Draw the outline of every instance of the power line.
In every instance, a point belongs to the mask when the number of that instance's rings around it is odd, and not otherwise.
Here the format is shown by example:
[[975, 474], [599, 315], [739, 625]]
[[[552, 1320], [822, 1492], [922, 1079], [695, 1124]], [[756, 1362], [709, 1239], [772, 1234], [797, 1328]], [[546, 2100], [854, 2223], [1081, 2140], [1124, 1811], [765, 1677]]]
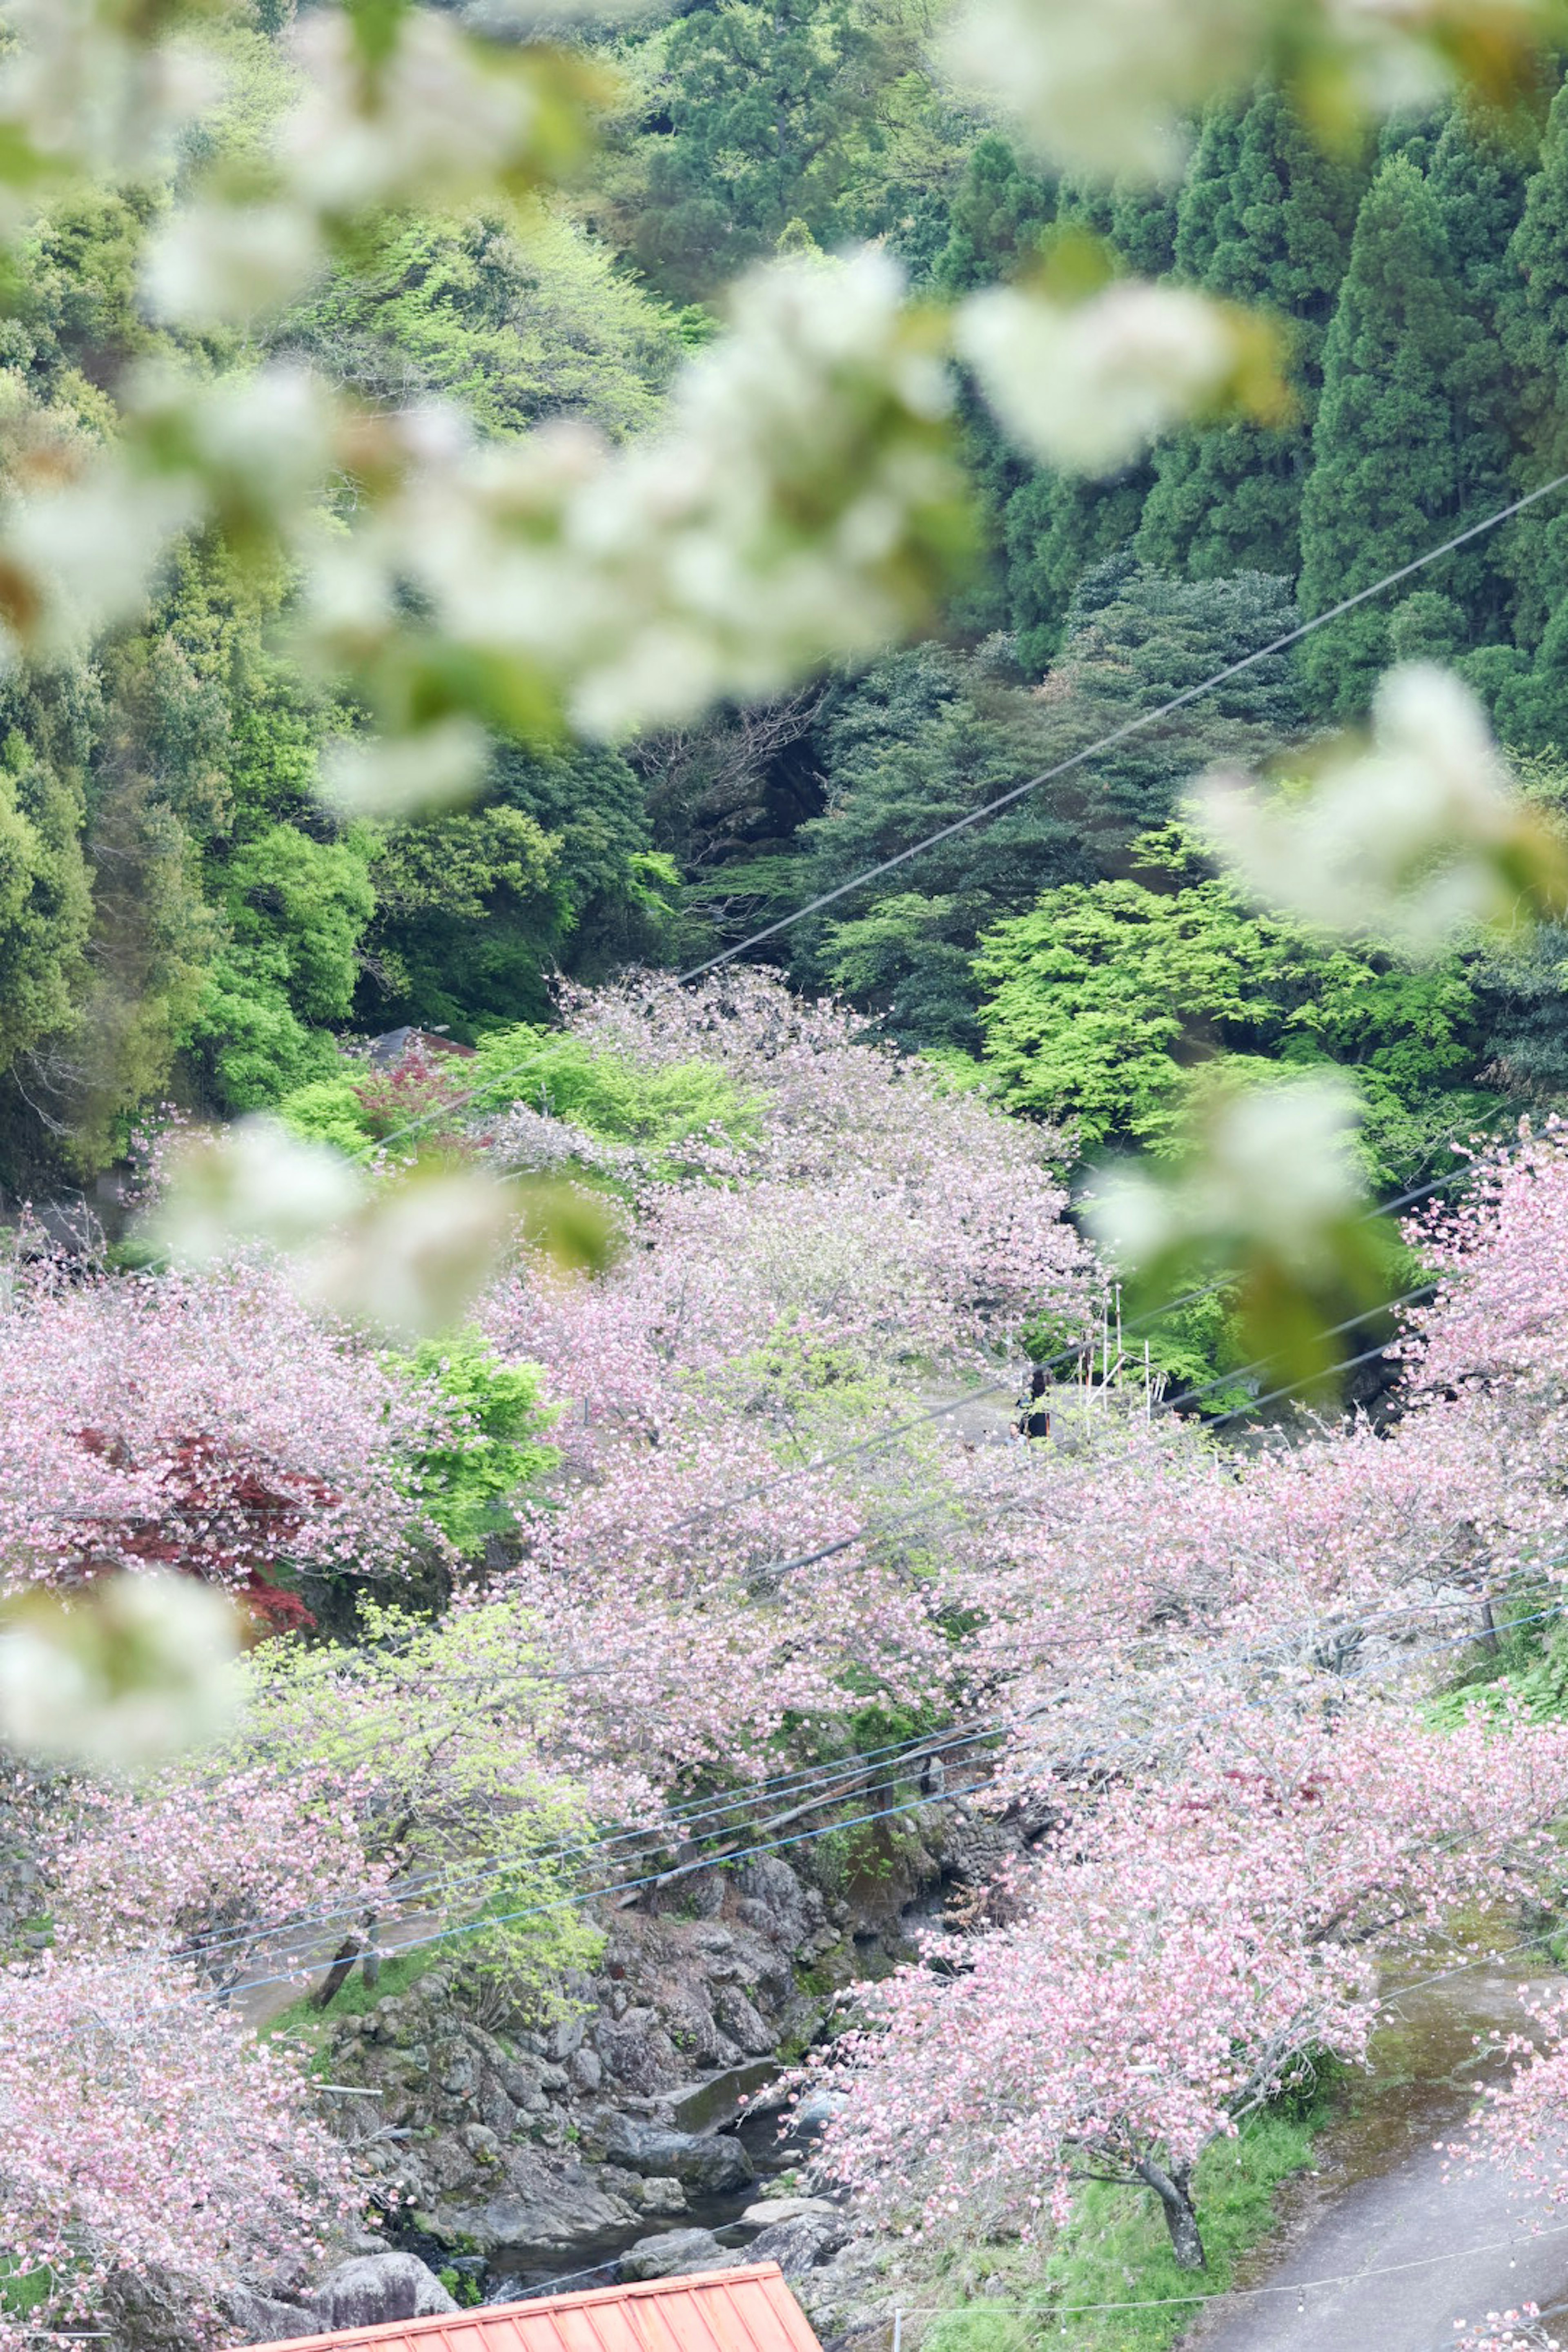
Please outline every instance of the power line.
[[[984, 1781], [978, 1779], [967, 1788], [935, 1792], [784, 1838], [765, 1841], [717, 1856], [704, 1854], [678, 1866], [629, 1880], [614, 1880], [597, 1887], [577, 1890], [513, 1912], [484, 1916], [405, 1941], [398, 1948], [398, 1954], [489, 1932], [500, 1927], [582, 1906], [607, 1895], [624, 1895], [673, 1883], [713, 1867], [716, 1860], [728, 1864], [796, 1847], [872, 1822], [910, 1814], [973, 1793]], [[222, 1998], [231, 1999], [244, 1992], [299, 1981], [298, 1970], [286, 1971], [247, 1979], [223, 1989]], [[1230, 1703], [1190, 1720], [1194, 1724], [1228, 1718], [1235, 1709]], [[1470, 1632], [1454, 1638], [1454, 1645], [1473, 1644], [1478, 1635]], [[1555, 1617], [1568, 1609], [1565, 1602], [1542, 1615]], [[1483, 1965], [1492, 1956], [1483, 1956], [1467, 1966]]]
[[[929, 1519], [945, 1509], [961, 1508], [970, 1497], [944, 1495], [915, 1506], [878, 1525], [861, 1527], [833, 1542], [764, 1570], [774, 1581], [862, 1542], [875, 1542], [898, 1528]], [[193, 1956], [204, 1958], [232, 1945], [252, 1945], [262, 1936], [301, 1925], [324, 1925], [362, 1911], [374, 1897], [368, 1890], [325, 1911], [296, 1914], [198, 1945]], [[630, 1828], [598, 1840], [563, 1843], [527, 1857], [529, 1866], [606, 1851], [661, 1832], [662, 1822]], [[818, 1776], [843, 1781], [859, 1779], [870, 1756], [826, 1766], [802, 1768], [802, 1772], [766, 1786], [769, 1795], [784, 1792], [792, 1781], [808, 1786]], [[756, 1799], [757, 1784], [737, 1784], [723, 1800], [695, 1800], [668, 1818], [679, 1824]], [[971, 1738], [984, 1736], [982, 1730], [964, 1730], [894, 1744], [898, 1753], [934, 1754]], [[1245, 1418], [1306, 1384], [1296, 1379], [1214, 1420], [1211, 1429]], [[1429, 1286], [1424, 1284], [1317, 1335], [1322, 1339], [1335, 1338], [1377, 1313], [1394, 1310]], [[1178, 1402], [1189, 1402], [1279, 1360], [1276, 1354], [1224, 1375]], [[1385, 1342], [1331, 1368], [1330, 1376], [1381, 1357], [1392, 1342]], [[508, 1874], [493, 1866], [480, 1866], [479, 1874], [489, 1881]], [[1152, 1449], [1139, 1449], [1121, 1461], [1134, 1460]]]
[[[755, 1843], [750, 1848], [716, 1853], [708, 1851], [675, 1866], [630, 1880], [613, 1880], [599, 1887], [576, 1890], [516, 1913], [483, 1917], [405, 1942], [397, 1948], [400, 1953], [564, 1908], [576, 1907], [606, 1895], [625, 1894], [673, 1882], [721, 1864], [786, 1849], [845, 1830], [973, 1793], [984, 1781], [979, 1779], [968, 1788], [936, 1792], [847, 1822], [837, 1822], [795, 1836]], [[946, 1745], [955, 1746], [1029, 1720], [1045, 1710], [1037, 1706], [1012, 1716], [952, 1729]], [[1400, 1996], [1537, 1945], [1541, 1939], [1533, 1937], [1500, 1954], [1484, 1954], [1435, 1976], [1398, 1989]], [[299, 1983], [301, 1970], [298, 1966], [282, 1972], [215, 1989], [211, 1998], [227, 2000], [241, 1992], [279, 1983]], [[1568, 1612], [1568, 1601], [1511, 1622], [1514, 1627], [1559, 1617]], [[1234, 1711], [1229, 1702], [1187, 1720], [1191, 1727], [1225, 1719]], [[1381, 1623], [1405, 1623], [1415, 1612], [1407, 1606], [1356, 1630], [1375, 1631]], [[1480, 1637], [1468, 1630], [1433, 1647], [1470, 1646]], [[122, 1959], [165, 1958], [160, 1948], [122, 1955]], [[909, 1743], [915, 1752], [933, 1753], [934, 1742]], [[1460, 1603], [1428, 1603], [1429, 1609], [1447, 1611]]]
[[1055, 781], [1176, 713], [1259, 663], [1296, 645], [1335, 620], [1451, 553], [1568, 484], [1568, 472], [1562, 473], [1433, 548], [1172, 698], [1150, 712], [1138, 714], [1089, 745], [1077, 751], [975, 810], [970, 811], [704, 961], [677, 975], [682, 983], [697, 980], [900, 866], [929, 849], [994, 815], [1049, 782]]
[[[1567, 471], [1514, 499], [1468, 528], [1173, 697], [1151, 711], [1141, 713], [980, 807], [963, 814], [675, 977], [679, 985], [689, 983], [748, 953], [752, 949], [903, 866], [929, 849], [988, 819], [1044, 785], [1080, 767], [1132, 737], [1157, 725], [1263, 661], [1295, 646], [1340, 617], [1476, 540], [1568, 484]], [[530, 1066], [521, 1059], [381, 1137], [377, 1149], [382, 1152], [473, 1103]]]
[[[526, 1856], [521, 1865], [481, 1864], [437, 1884], [447, 1893], [499, 1882], [515, 1867], [533, 1867], [608, 1853], [662, 1833], [667, 1824], [686, 1829], [747, 1802], [830, 1781], [843, 1786], [859, 1780], [877, 1756], [937, 1755], [978, 1738], [999, 1735], [1026, 1715], [925, 1734], [858, 1758], [802, 1769], [765, 1783], [736, 1784], [723, 1797], [693, 1800], [660, 1819], [595, 1839], [562, 1842]], [[192, 1945], [188, 1957], [200, 1963], [226, 1949], [251, 1947], [268, 1936], [332, 1925], [361, 1914], [376, 1900], [378, 1890], [365, 1889], [314, 1911], [300, 1911]], [[858, 1528], [850, 1535], [767, 1570], [776, 1580], [859, 1542], [874, 1542], [895, 1529], [964, 1505], [965, 1497], [944, 1495], [898, 1515], [892, 1521]], [[1245, 1418], [1306, 1384], [1297, 1378], [1214, 1420], [1211, 1429]], [[1429, 1286], [1424, 1284], [1319, 1333], [1321, 1339], [1337, 1337], [1377, 1313], [1392, 1311]], [[1187, 1402], [1266, 1366], [1278, 1357], [1266, 1357], [1223, 1376], [1178, 1402]], [[1393, 1342], [1384, 1342], [1330, 1368], [1330, 1377], [1381, 1357]], [[731, 1834], [729, 1826], [699, 1833], [712, 1837]], [[1144, 1448], [1120, 1459], [1136, 1460]], [[831, 1795], [818, 1797], [814, 1802], [832, 1802]], [[1022, 1507], [1026, 1498], [1020, 1498], [1008, 1507]]]

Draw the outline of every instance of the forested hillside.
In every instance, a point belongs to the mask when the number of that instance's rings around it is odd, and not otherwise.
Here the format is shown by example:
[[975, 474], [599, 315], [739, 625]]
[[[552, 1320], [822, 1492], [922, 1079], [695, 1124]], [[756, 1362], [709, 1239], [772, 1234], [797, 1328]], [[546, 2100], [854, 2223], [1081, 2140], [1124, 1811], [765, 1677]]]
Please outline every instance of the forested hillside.
[[[1020, 457], [971, 392], [963, 426], [982, 491], [980, 545], [937, 636], [793, 693], [595, 748], [498, 749], [481, 802], [422, 822], [331, 814], [316, 794], [322, 753], [365, 715], [287, 640], [288, 566], [244, 577], [216, 541], [184, 541], [146, 617], [6, 686], [0, 1176], [15, 1194], [78, 1185], [121, 1155], [139, 1113], [161, 1099], [223, 1116], [274, 1104], [340, 1069], [338, 1043], [412, 1023], [468, 1041], [551, 1016], [555, 976], [598, 979], [626, 962], [694, 961], [1101, 737], [1551, 474], [1568, 448], [1561, 332], [1568, 314], [1568, 106], [1548, 65], [1504, 120], [1460, 99], [1324, 149], [1278, 87], [1212, 102], [1195, 128], [1184, 178], [1166, 189], [1042, 173], [933, 78], [924, 18], [899, 0], [722, 1], [584, 36], [612, 106], [595, 181], [550, 198], [524, 237], [483, 207], [411, 218], [366, 268], [342, 267], [263, 325], [194, 330], [148, 307], [130, 257], [171, 184], [133, 178], [47, 205], [23, 240], [4, 339], [6, 396], [35, 433], [89, 442], [109, 433], [121, 372], [178, 356], [220, 375], [264, 359], [306, 359], [375, 404], [454, 399], [498, 442], [562, 416], [635, 437], [655, 421], [679, 361], [716, 331], [725, 279], [757, 257], [880, 239], [934, 298], [1038, 273], [1078, 284], [1127, 268], [1252, 306], [1278, 327], [1290, 400], [1276, 422], [1197, 422], [1108, 479], [1058, 474]], [[1381, 667], [1416, 656], [1451, 660], [1481, 695], [1543, 809], [1561, 811], [1568, 722], [1568, 528], [1549, 503], [1054, 783], [767, 950], [804, 985], [840, 992], [900, 1042], [979, 1061], [1005, 1099], [1101, 1143], [1160, 1142], [1216, 1066], [1350, 1065], [1370, 1097], [1370, 1165], [1389, 1183], [1442, 1165], [1448, 1139], [1568, 1092], [1560, 930], [1501, 950], [1477, 942], [1417, 972], [1369, 940], [1350, 950], [1241, 902], [1180, 817], [1179, 788], [1210, 761], [1282, 765], [1332, 723], [1361, 719]], [[292, 88], [282, 5], [226, 33], [231, 88], [173, 174], [247, 166]]]

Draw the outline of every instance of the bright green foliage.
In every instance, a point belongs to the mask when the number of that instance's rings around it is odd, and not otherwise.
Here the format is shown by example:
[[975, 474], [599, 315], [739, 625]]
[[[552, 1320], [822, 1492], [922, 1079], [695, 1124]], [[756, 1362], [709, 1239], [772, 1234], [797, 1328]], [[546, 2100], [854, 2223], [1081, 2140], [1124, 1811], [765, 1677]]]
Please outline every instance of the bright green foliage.
[[542, 1402], [542, 1374], [533, 1366], [500, 1363], [477, 1331], [460, 1331], [424, 1344], [403, 1363], [411, 1381], [428, 1387], [437, 1408], [430, 1437], [408, 1453], [406, 1486], [446, 1537], [466, 1558], [479, 1555], [489, 1536], [505, 1531], [515, 1524], [514, 1503], [557, 1465], [559, 1454], [543, 1438], [559, 1412]]
[[1226, 881], [1205, 877], [1181, 836], [1173, 831], [1140, 843], [1137, 876], [1048, 892], [1028, 914], [999, 925], [982, 940], [975, 969], [988, 993], [980, 1012], [987, 1066], [1008, 1105], [1054, 1121], [1075, 1119], [1086, 1145], [1131, 1140], [1157, 1149], [1179, 1138], [1195, 1095], [1240, 1066], [1332, 1064], [1352, 1071], [1369, 1099], [1364, 1140], [1379, 1178], [1406, 1175], [1448, 1133], [1468, 1133], [1488, 1105], [1462, 1084], [1475, 1059], [1475, 994], [1458, 963], [1415, 971], [1384, 953], [1336, 944], [1289, 921], [1253, 911]]
[[[718, 1133], [741, 1141], [753, 1129], [755, 1113], [711, 1063], [695, 1062], [653, 1070], [592, 1051], [577, 1035], [541, 1025], [521, 1024], [493, 1031], [485, 1037], [476, 1056], [458, 1065], [454, 1082], [476, 1118], [519, 1103], [552, 1114], [608, 1144], [634, 1146], [656, 1161], [679, 1162], [683, 1145]], [[285, 1096], [278, 1113], [295, 1132], [362, 1157], [383, 1130], [365, 1066], [338, 1059], [332, 1071]]]
[[[534, 1999], [546, 2016], [559, 2001], [563, 1972], [593, 1960], [600, 1939], [570, 1897], [572, 1842], [587, 1832], [582, 1794], [540, 1760], [553, 1709], [550, 1679], [533, 1659], [529, 1621], [520, 1607], [493, 1601], [428, 1622], [363, 1598], [360, 1603], [360, 1643], [351, 1647], [275, 1639], [247, 1660], [248, 1721], [233, 1748], [233, 1760], [281, 1756], [325, 1803], [342, 1802], [340, 1790], [374, 1800], [368, 1835], [399, 1844], [426, 1876], [432, 1906], [459, 1919], [525, 1912], [466, 1940], [516, 2000]], [[497, 1704], [475, 1704], [475, 1691], [495, 1691]]]
[[0, 1067], [9, 1067], [19, 1055], [69, 1026], [89, 923], [89, 881], [79, 842], [81, 814], [79, 786], [37, 760], [20, 733], [12, 731], [0, 751]]
[[380, 267], [367, 276], [344, 274], [293, 315], [283, 331], [286, 341], [363, 394], [389, 404], [440, 396], [459, 401], [485, 433], [510, 436], [563, 411], [585, 416], [616, 436], [648, 425], [682, 352], [677, 320], [613, 268], [608, 254], [564, 219], [541, 212], [521, 241], [493, 218], [411, 225], [397, 237]]
[[1138, 551], [1150, 564], [1208, 578], [1247, 569], [1289, 573], [1296, 569], [1301, 499], [1320, 382], [1323, 341], [1349, 252], [1363, 177], [1352, 163], [1328, 156], [1276, 89], [1264, 88], [1238, 121], [1230, 108], [1213, 109], [1183, 194], [1176, 248], [1184, 271], [1210, 293], [1261, 310], [1278, 321], [1287, 347], [1297, 414], [1290, 425], [1272, 430], [1244, 423], [1215, 426], [1175, 436], [1156, 453], [1156, 478], [1142, 516]]
[[358, 840], [319, 841], [294, 826], [279, 822], [238, 845], [223, 871], [227, 940], [209, 975], [193, 1031], [193, 1046], [205, 1060], [213, 1087], [223, 1106], [241, 1111], [268, 1103], [331, 1063], [329, 1024], [348, 1020], [358, 974], [357, 947], [374, 906], [366, 845]]
[[[1458, 426], [1447, 385], [1461, 326], [1437, 205], [1424, 179], [1408, 160], [1396, 156], [1384, 165], [1360, 208], [1349, 267], [1325, 346], [1323, 390], [1313, 436], [1313, 462], [1303, 497], [1300, 595], [1308, 613], [1321, 611], [1423, 551], [1453, 525], [1459, 488], [1455, 450]], [[1302, 669], [1316, 706], [1331, 717], [1362, 716], [1387, 650], [1388, 608], [1373, 601], [1317, 633], [1303, 648]]]
[[320, 842], [295, 827], [275, 824], [239, 845], [226, 866], [228, 914], [234, 948], [280, 977], [290, 1002], [305, 1021], [324, 1024], [345, 1018], [350, 1008], [356, 974], [355, 948], [374, 905], [364, 844], [353, 838]]
[[477, 1061], [465, 1066], [465, 1081], [478, 1088], [480, 1107], [499, 1108], [517, 1100], [584, 1129], [605, 1142], [635, 1145], [655, 1155], [679, 1159], [682, 1144], [719, 1132], [741, 1139], [752, 1129], [756, 1114], [713, 1064], [699, 1061], [651, 1069], [592, 1051], [581, 1039], [566, 1033], [526, 1026], [496, 1032], [483, 1042]]

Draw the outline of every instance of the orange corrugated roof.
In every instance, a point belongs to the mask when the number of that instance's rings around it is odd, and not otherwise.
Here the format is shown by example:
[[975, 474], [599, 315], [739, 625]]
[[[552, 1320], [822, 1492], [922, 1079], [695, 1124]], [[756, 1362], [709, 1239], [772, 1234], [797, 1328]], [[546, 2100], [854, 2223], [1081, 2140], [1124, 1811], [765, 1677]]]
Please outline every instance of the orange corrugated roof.
[[775, 2263], [767, 2263], [559, 2295], [354, 2330], [343, 2330], [255, 2348], [254, 2352], [821, 2352], [817, 2340]]

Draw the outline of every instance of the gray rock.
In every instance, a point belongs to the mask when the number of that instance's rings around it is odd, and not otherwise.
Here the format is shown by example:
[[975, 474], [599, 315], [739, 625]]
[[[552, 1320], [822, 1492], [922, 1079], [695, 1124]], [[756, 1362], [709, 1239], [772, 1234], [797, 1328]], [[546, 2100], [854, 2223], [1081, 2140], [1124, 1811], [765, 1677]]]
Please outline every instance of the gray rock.
[[784, 2197], [762, 2200], [747, 2207], [740, 2217], [741, 2222], [762, 2229], [811, 2216], [831, 2216], [837, 2210], [829, 2200], [813, 2197]]
[[772, 2051], [774, 2045], [774, 2032], [763, 2020], [755, 2007], [737, 1985], [728, 1984], [721, 1988], [714, 2000], [714, 2013], [721, 2028], [749, 2054], [759, 2055]]
[[777, 1855], [762, 1855], [751, 1859], [738, 1874], [741, 1895], [749, 1915], [753, 1905], [780, 1940], [794, 1943], [805, 1928], [806, 1906], [802, 1884], [790, 1865]]
[[221, 2299], [224, 2315], [230, 2324], [235, 2344], [264, 2344], [321, 2334], [322, 2324], [315, 2312], [300, 2305], [283, 2301], [241, 2284], [231, 2287]]
[[580, 2047], [584, 2038], [584, 2021], [581, 2015], [555, 2021], [549, 2027], [542, 2038], [542, 2054], [556, 2065], [560, 2064]]
[[776, 2262], [786, 2277], [796, 2277], [823, 2263], [846, 2243], [849, 2234], [847, 2222], [840, 2213], [832, 2209], [826, 2214], [806, 2214], [765, 2229], [746, 2248], [746, 2261], [755, 2263]]
[[649, 2008], [628, 2008], [620, 2022], [602, 2018], [595, 2029], [594, 2044], [605, 2069], [624, 2088], [640, 2096], [657, 2094], [679, 2079], [681, 2068], [673, 2042]]
[[373, 2255], [358, 2256], [339, 2265], [311, 2290], [309, 2299], [321, 2332], [366, 2329], [386, 2323], [456, 2312], [459, 2306], [427, 2265], [412, 2253], [390, 2251]]
[[651, 2279], [733, 2267], [751, 2257], [724, 2249], [712, 2232], [695, 2228], [666, 2231], [637, 2242], [620, 2259], [620, 2274], [629, 2281]]
[[607, 2118], [603, 2128], [605, 2156], [645, 2176], [674, 2176], [688, 2189], [716, 2195], [742, 2188], [756, 2178], [751, 2158], [740, 2140], [723, 2136], [686, 2134], [617, 2114]]
[[572, 2081], [580, 2089], [591, 2093], [600, 2088], [604, 2072], [602, 2061], [595, 2051], [584, 2047], [574, 2053], [569, 2063], [568, 2071]]
[[654, 2176], [642, 2180], [640, 2200], [642, 2210], [648, 2214], [673, 2214], [687, 2210], [687, 2199], [681, 2182], [673, 2177]]
[[508, 2157], [509, 2189], [480, 2206], [439, 2206], [436, 2216], [441, 2234], [451, 2241], [462, 2237], [487, 2258], [503, 2250], [531, 2263], [571, 2253], [635, 2222], [637, 2214], [628, 2202], [610, 2195], [581, 2165], [545, 2158], [533, 2150], [514, 2150]]

